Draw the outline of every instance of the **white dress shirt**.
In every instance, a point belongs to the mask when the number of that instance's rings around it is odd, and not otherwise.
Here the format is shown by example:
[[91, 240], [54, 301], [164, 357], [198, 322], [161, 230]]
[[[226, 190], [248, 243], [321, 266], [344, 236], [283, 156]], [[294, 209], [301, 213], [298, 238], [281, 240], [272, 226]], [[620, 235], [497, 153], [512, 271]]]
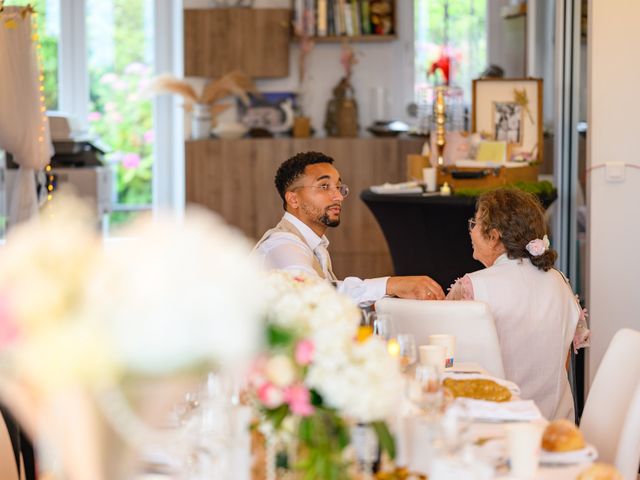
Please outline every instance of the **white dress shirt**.
[[262, 264], [264, 268], [292, 271], [301, 271], [313, 276], [319, 276], [312, 266], [314, 257], [320, 262], [326, 279], [335, 283], [338, 291], [350, 297], [361, 307], [371, 305], [385, 295], [388, 277], [369, 279], [361, 279], [357, 277], [348, 277], [341, 281], [336, 280], [330, 267], [330, 259], [328, 251], [329, 240], [324, 235], [320, 237], [310, 228], [306, 224], [290, 213], [286, 212], [283, 218], [292, 224], [300, 233], [305, 240], [304, 242], [294, 234], [287, 232], [274, 232], [254, 249], [254, 255]]

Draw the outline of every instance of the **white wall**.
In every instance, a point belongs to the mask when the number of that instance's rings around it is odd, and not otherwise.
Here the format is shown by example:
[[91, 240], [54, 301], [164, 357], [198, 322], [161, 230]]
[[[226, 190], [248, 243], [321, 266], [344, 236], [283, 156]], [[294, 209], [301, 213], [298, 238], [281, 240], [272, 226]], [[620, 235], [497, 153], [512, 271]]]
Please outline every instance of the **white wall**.
[[[359, 108], [359, 121], [362, 133], [367, 133], [363, 130], [372, 123], [371, 113], [369, 107], [372, 88], [380, 86], [387, 88], [390, 94], [391, 116], [395, 119], [406, 119], [405, 107], [413, 98], [413, 0], [398, 0], [397, 27], [399, 38], [392, 42], [352, 43], [353, 48], [358, 54], [359, 63], [354, 67], [352, 80]], [[304, 108], [312, 120], [312, 124], [316, 131], [316, 136], [325, 136], [325, 131], [323, 126], [326, 106], [331, 97], [333, 88], [342, 77], [343, 69], [340, 63], [341, 43], [317, 43], [307, 59], [308, 84], [305, 89], [308, 93]], [[298, 46], [292, 42], [290, 49], [290, 76], [285, 78], [256, 81], [259, 90], [269, 92], [298, 90], [297, 74], [298, 70]], [[203, 0], [184, 0], [184, 8], [204, 8], [211, 5]], [[203, 80], [196, 81], [198, 86], [202, 85]]]
[[[624, 181], [619, 183], [606, 182], [604, 168], [594, 169], [588, 176], [589, 220], [588, 259], [588, 297], [591, 315], [592, 345], [589, 356], [589, 376], [591, 380], [613, 334], [622, 327], [640, 328], [640, 212], [640, 169], [626, 167]], [[639, 129], [640, 101], [640, 63], [637, 49], [640, 45], [640, 2], [636, 0], [590, 0], [590, 10], [588, 96], [589, 102], [588, 165], [592, 167], [610, 161], [620, 161], [640, 167]]]

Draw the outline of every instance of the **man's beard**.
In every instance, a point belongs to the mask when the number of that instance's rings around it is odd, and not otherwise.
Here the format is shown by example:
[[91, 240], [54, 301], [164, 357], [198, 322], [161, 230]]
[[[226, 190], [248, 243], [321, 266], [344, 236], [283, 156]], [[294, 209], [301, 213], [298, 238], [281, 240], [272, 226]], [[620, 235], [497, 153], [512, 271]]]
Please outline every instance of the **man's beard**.
[[327, 210], [336, 206], [338, 205], [330, 205], [332, 206], [327, 207], [324, 214], [319, 218], [319, 221], [323, 224], [328, 227], [335, 227], [339, 226], [340, 222], [340, 217], [339, 217], [335, 220], [331, 220], [329, 217]]
[[323, 214], [319, 219], [321, 223], [328, 227], [335, 227], [339, 226], [340, 222], [340, 218], [339, 217], [335, 220], [331, 220], [328, 215], [327, 213]]

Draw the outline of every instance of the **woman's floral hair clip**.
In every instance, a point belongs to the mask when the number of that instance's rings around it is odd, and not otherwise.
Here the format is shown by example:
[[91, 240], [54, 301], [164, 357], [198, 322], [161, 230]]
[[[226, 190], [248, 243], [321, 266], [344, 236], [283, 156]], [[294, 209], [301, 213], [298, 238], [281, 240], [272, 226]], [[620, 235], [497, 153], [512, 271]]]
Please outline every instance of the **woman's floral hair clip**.
[[549, 249], [550, 243], [547, 235], [545, 234], [542, 239], [537, 238], [531, 241], [526, 245], [526, 249], [532, 256], [536, 257], [541, 255]]

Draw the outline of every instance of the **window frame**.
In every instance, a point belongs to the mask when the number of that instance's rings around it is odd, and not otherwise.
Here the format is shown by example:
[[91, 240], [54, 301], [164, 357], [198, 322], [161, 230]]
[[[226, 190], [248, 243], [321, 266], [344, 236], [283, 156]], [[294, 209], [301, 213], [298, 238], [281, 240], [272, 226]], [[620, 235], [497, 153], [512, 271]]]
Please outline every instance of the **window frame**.
[[[153, 150], [152, 202], [148, 209], [155, 210], [159, 208], [168, 209], [180, 214], [184, 209], [185, 204], [184, 147], [184, 126], [180, 107], [175, 96], [154, 96], [152, 100], [153, 124], [155, 135]], [[59, 110], [69, 113], [78, 119], [83, 129], [88, 129], [88, 119], [90, 96], [87, 46], [86, 37], [86, 0], [60, 0], [60, 34], [58, 46], [58, 80]], [[153, 0], [154, 56], [153, 62], [154, 74], [169, 72], [179, 77], [183, 76], [182, 2], [168, 2], [164, 0]], [[114, 211], [130, 211], [125, 205], [118, 209], [118, 204], [113, 204]]]

